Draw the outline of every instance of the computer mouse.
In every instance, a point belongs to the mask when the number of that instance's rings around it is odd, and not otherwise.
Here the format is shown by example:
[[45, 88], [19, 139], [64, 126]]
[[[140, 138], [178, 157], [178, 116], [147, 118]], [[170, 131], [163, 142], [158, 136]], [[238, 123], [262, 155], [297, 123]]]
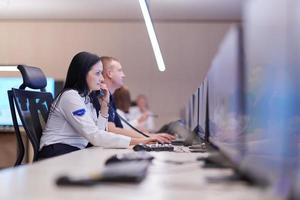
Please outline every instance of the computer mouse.
[[133, 149], [135, 151], [151, 151], [151, 148], [148, 146], [144, 144], [138, 144], [134, 146]]

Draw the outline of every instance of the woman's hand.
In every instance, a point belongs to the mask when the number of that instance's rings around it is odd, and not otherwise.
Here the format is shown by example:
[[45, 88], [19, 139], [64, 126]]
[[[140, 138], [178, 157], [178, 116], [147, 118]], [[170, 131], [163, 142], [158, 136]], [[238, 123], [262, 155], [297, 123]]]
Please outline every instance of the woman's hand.
[[171, 143], [171, 141], [176, 139], [175, 136], [173, 136], [167, 133], [159, 133], [155, 134], [151, 133], [147, 133], [148, 136], [149, 134], [150, 138], [154, 138], [155, 139], [160, 140], [161, 143]]
[[132, 138], [130, 144], [130, 145], [143, 144], [163, 143], [171, 143], [171, 141], [175, 139], [175, 137], [169, 134], [165, 133], [154, 134], [152, 133], [145, 133], [150, 137], [146, 138]]
[[105, 95], [99, 98], [100, 103], [104, 102], [103, 101], [107, 103], [108, 105], [109, 101], [109, 97], [110, 95], [107, 85], [103, 83], [101, 83], [100, 86], [100, 88], [104, 94]]
[[132, 138], [130, 144], [130, 145], [143, 144], [153, 144], [159, 142], [160, 142], [160, 141], [154, 138], [148, 137], [150, 138]]
[[106, 84], [102, 83], [100, 84], [100, 88], [104, 95], [99, 97], [99, 103], [101, 106], [100, 111], [100, 115], [105, 118], [108, 118], [109, 104], [109, 98], [110, 100], [109, 95], [110, 97], [109, 91]]
[[138, 119], [138, 123], [141, 124], [139, 123], [143, 123], [148, 119], [149, 115], [149, 112], [146, 112], [142, 114]]

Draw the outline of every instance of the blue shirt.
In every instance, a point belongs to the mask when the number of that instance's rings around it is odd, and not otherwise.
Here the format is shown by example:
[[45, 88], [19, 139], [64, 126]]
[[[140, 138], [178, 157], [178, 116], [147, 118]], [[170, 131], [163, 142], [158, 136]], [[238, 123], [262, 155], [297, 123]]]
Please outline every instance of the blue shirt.
[[119, 117], [116, 111], [116, 107], [115, 103], [111, 94], [110, 95], [110, 102], [108, 114], [109, 114], [108, 121], [108, 122], [112, 122], [114, 123], [116, 127], [121, 128], [123, 128], [123, 126]]

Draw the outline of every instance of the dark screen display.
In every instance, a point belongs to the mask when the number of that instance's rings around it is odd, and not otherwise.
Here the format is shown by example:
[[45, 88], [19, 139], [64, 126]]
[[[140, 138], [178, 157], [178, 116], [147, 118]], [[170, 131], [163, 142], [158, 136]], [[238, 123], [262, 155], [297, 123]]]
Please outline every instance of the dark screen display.
[[245, 51], [246, 57], [245, 82], [245, 106], [246, 110], [245, 143], [246, 152], [240, 169], [251, 175], [251, 177], [260, 182], [268, 184], [277, 195], [286, 198], [290, 189], [292, 176], [295, 164], [295, 159], [296, 147], [295, 142], [300, 129], [300, 116], [299, 67], [291, 62], [290, 57], [289, 34], [288, 5], [286, 0], [278, 1], [253, 1], [248, 3], [245, 15], [245, 30], [247, 30], [245, 37]]
[[205, 133], [206, 129], [207, 105], [207, 79], [205, 79], [202, 83], [200, 87], [198, 89], [198, 114], [197, 118], [198, 124], [198, 134], [200, 137], [201, 138], [205, 140], [206, 139], [206, 135]]
[[222, 42], [208, 74], [209, 124], [209, 141], [220, 148], [220, 150], [226, 154], [233, 163], [238, 164], [240, 163], [242, 155], [244, 125], [245, 115], [244, 111], [243, 82], [243, 76], [241, 36], [242, 32], [240, 26], [237, 25], [232, 27], [225, 36]]

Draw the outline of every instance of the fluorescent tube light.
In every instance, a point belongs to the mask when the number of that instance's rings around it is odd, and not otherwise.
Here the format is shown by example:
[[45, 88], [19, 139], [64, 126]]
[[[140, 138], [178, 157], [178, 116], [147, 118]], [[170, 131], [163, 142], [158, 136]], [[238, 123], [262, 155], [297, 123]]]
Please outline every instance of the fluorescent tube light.
[[5, 72], [3, 71], [8, 72], [19, 71], [17, 68], [17, 66], [8, 66], [0, 65], [0, 71]]
[[148, 33], [152, 46], [156, 60], [158, 67], [160, 71], [165, 71], [165, 65], [162, 56], [159, 46], [158, 42], [154, 29], [150, 16], [148, 8], [146, 2], [146, 0], [139, 0], [139, 2], [142, 12], [144, 18]]

